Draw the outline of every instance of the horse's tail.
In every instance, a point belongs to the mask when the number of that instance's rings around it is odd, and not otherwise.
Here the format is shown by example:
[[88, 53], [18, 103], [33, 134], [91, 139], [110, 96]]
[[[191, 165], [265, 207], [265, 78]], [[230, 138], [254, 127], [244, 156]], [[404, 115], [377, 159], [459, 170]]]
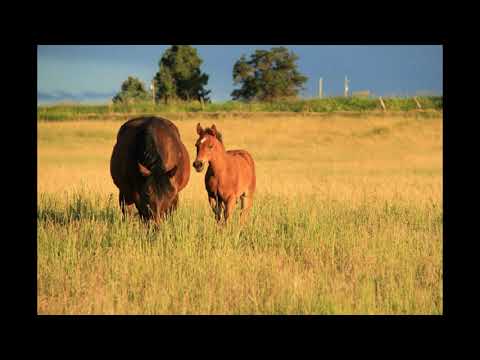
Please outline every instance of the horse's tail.
[[[162, 186], [165, 186], [167, 182], [161, 179], [169, 174], [165, 166], [164, 162], [159, 153], [153, 132], [154, 128], [148, 126], [139, 131], [136, 140], [136, 153], [135, 151], [136, 161], [146, 168], [150, 173], [146, 176], [143, 188], [140, 192], [140, 196], [146, 203], [149, 197], [148, 189], [152, 184], [156, 187], [157, 194], [162, 192]], [[173, 172], [176, 170], [174, 167]]]
[[150, 127], [146, 127], [141, 129], [137, 135], [136, 142], [136, 160], [144, 166], [154, 174], [164, 173], [166, 170], [163, 163], [162, 159], [159, 154], [157, 148], [154, 137], [152, 133], [152, 129]]
[[254, 191], [256, 186], [256, 178], [255, 163], [252, 156], [251, 156], [249, 152], [245, 151], [244, 150], [243, 155], [247, 160], [250, 166], [252, 173], [252, 175], [250, 187], [250, 191]]

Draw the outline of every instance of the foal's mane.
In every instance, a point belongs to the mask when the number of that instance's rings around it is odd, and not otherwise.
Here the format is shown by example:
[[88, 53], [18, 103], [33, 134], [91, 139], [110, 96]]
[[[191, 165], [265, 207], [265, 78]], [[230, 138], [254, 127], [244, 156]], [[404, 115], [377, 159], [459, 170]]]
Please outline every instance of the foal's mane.
[[208, 127], [204, 129], [204, 132], [212, 136], [215, 136], [223, 145], [222, 134], [217, 130], [215, 131]]

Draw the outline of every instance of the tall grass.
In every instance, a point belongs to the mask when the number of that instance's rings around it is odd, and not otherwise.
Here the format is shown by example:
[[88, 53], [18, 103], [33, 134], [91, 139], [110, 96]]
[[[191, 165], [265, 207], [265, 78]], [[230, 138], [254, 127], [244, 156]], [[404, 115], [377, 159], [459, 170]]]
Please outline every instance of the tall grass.
[[[109, 175], [108, 163], [119, 122], [80, 122], [40, 123], [38, 130], [38, 256], [37, 271], [38, 313], [43, 314], [441, 314], [443, 310], [442, 122], [439, 118], [418, 120], [406, 117], [353, 119], [341, 116], [319, 119], [297, 116], [288, 118], [222, 119], [214, 122], [223, 134], [227, 149], [246, 148], [253, 154], [257, 170], [257, 192], [251, 214], [244, 226], [238, 224], [238, 212], [234, 213], [233, 222], [225, 227], [217, 226], [207, 201], [202, 174], [192, 173], [189, 184], [181, 194], [179, 208], [158, 230], [144, 225], [135, 217], [122, 221], [117, 201], [118, 194]], [[205, 119], [197, 118], [176, 123], [193, 160], [196, 123]]]
[[347, 203], [332, 203], [316, 198], [294, 198], [289, 200], [278, 196], [259, 196], [249, 222], [243, 228], [235, 222], [223, 229], [215, 225], [211, 212], [199, 201], [185, 203], [159, 230], [145, 228], [136, 218], [122, 223], [116, 204], [108, 199], [99, 199], [95, 193], [77, 193], [72, 201], [63, 205], [55, 202], [55, 198], [41, 200], [38, 213], [39, 227], [38, 231], [39, 313], [123, 313], [136, 314], [187, 313], [261, 314], [442, 314], [442, 211], [434, 202], [427, 206], [403, 205], [387, 202], [377, 207], [368, 201], [353, 207]]

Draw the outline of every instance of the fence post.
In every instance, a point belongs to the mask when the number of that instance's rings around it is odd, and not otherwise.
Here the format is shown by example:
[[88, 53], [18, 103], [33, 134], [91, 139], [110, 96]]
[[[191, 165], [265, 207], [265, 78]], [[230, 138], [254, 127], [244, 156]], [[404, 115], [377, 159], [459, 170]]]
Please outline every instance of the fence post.
[[380, 103], [382, 107], [383, 111], [386, 111], [386, 107], [383, 100], [381, 96], [379, 98]]
[[416, 96], [413, 98], [416, 103], [418, 109], [422, 109], [422, 108], [419, 102], [416, 97]]

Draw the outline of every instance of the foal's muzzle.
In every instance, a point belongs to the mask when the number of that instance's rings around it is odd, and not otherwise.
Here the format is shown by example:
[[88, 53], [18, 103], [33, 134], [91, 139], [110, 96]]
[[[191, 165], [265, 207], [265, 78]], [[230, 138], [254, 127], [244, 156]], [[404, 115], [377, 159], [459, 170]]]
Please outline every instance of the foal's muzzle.
[[193, 162], [193, 166], [197, 172], [201, 172], [203, 170], [204, 164], [202, 161], [196, 160]]

